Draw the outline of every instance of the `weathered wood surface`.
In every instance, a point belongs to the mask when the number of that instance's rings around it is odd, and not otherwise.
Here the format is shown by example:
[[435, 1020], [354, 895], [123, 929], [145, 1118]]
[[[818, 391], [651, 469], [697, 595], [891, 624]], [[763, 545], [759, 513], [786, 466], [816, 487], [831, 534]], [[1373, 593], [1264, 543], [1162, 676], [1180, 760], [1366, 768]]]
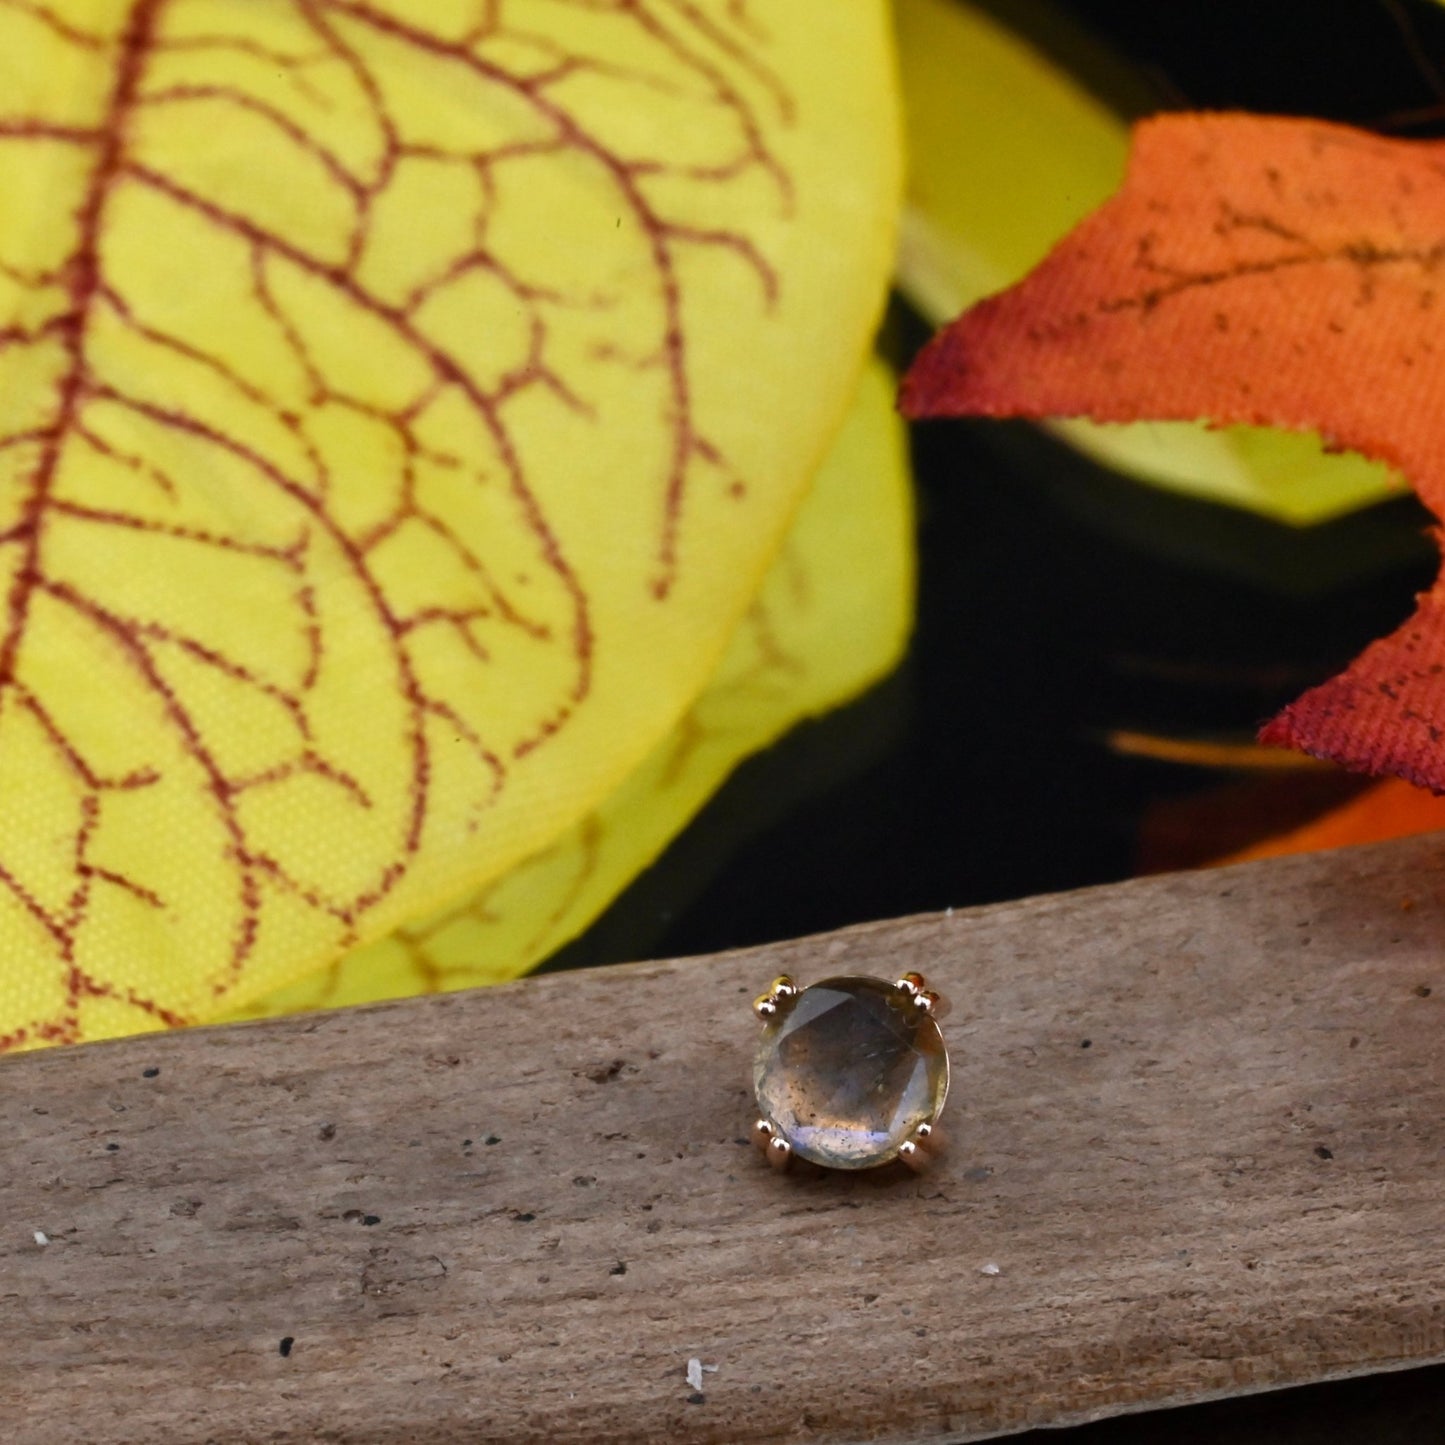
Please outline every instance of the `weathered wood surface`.
[[[1445, 1358], [1445, 840], [1429, 839], [1219, 872], [1183, 875], [850, 931], [716, 958], [546, 977], [505, 988], [361, 1011], [29, 1055], [0, 1063], [0, 1420], [18, 1442], [326, 1441], [685, 1442], [965, 1440], [1136, 1408]], [[752, 994], [775, 973], [891, 972], [918, 967], [954, 996], [953, 1153], [933, 1176], [774, 1176], [746, 1146]], [[690, 1356], [712, 1365], [699, 1396], [684, 1379]]]

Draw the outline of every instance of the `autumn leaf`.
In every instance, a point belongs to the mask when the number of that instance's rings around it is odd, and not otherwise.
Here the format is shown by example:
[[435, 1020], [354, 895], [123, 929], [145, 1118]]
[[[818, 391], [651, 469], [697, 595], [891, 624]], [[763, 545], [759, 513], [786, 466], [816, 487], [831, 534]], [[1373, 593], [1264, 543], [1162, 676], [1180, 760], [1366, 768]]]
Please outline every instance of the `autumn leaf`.
[[[905, 381], [902, 405], [909, 416], [1089, 416], [1109, 422], [1161, 416], [1318, 430], [1332, 446], [1355, 450], [1399, 468], [1437, 516], [1445, 513], [1444, 344], [1438, 318], [1445, 253], [1445, 144], [1392, 140], [1321, 122], [1210, 114], [1163, 117], [1140, 125], [1123, 190], [1075, 231], [1020, 285], [978, 305], [932, 341]], [[1395, 774], [1438, 792], [1445, 786], [1445, 588], [1438, 580], [1406, 623], [1267, 725], [1261, 737], [1369, 772]]]
[[1214, 861], [1222, 865], [1380, 841], [1445, 829], [1445, 799], [1423, 791], [1400, 778], [1387, 778], [1372, 784], [1357, 796], [1299, 827], [1277, 832], [1237, 852]]
[[[1127, 158], [1128, 130], [1124, 120], [1030, 42], [966, 0], [896, 0], [909, 170], [898, 266], [898, 286], [926, 319], [941, 325], [981, 298], [1017, 280], [1040, 261], [1057, 238], [1108, 197], [1118, 186]], [[1050, 430], [1077, 450], [1122, 474], [1179, 493], [1242, 508], [1294, 526], [1318, 523], [1398, 493], [1401, 483], [1384, 468], [1357, 455], [1326, 452], [1315, 436], [1245, 426], [1207, 429], [1192, 422], [1154, 420], [1123, 425], [1051, 418]]]
[[884, 6], [827, 1], [643, 0], [613, 7], [576, 0], [288, 0], [240, 5], [214, 0], [0, 0], [0, 530], [7, 611], [0, 646], [0, 1043], [12, 1048], [188, 1022], [261, 997], [468, 894], [552, 843], [599, 806], [691, 707], [741, 623], [852, 394], [891, 260], [898, 152]]
[[336, 1006], [495, 982], [515, 977], [575, 937], [687, 822], [737, 763], [801, 721], [851, 698], [895, 665], [911, 627], [913, 580], [912, 508], [905, 436], [891, 404], [896, 382], [887, 367], [876, 361], [867, 373], [851, 413], [799, 510], [784, 546], [709, 685], [680, 721], [604, 803], [548, 846], [466, 900], [358, 950], [290, 988], [236, 1012], [236, 1017]]

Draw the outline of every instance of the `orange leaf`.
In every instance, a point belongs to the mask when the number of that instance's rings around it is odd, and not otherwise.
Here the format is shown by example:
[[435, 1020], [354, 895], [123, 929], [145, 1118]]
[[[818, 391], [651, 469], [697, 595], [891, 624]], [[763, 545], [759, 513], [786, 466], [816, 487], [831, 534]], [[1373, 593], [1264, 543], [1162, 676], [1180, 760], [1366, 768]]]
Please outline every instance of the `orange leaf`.
[[1369, 786], [1365, 792], [1307, 824], [1264, 839], [1216, 862], [1231, 863], [1386, 840], [1445, 828], [1445, 800], [1425, 794], [1398, 779], [1390, 778]]
[[[1090, 416], [1097, 420], [1196, 419], [1321, 431], [1330, 444], [1359, 451], [1401, 469], [1437, 516], [1445, 509], [1445, 142], [1393, 141], [1323, 122], [1226, 115], [1165, 116], [1140, 124], [1123, 189], [1081, 225], [1021, 284], [972, 308], [929, 344], [903, 385], [902, 406], [908, 416]], [[1369, 648], [1339, 676], [1305, 694], [1263, 729], [1261, 737], [1374, 773], [1395, 773], [1439, 793], [1445, 788], [1445, 586], [1439, 579], [1406, 624]]]

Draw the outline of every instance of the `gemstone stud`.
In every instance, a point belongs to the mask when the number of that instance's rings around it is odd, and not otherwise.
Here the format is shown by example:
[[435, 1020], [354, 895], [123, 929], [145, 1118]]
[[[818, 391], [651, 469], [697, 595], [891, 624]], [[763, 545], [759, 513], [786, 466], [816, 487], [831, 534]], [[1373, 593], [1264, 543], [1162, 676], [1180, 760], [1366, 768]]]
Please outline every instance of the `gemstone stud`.
[[780, 976], [752, 1005], [764, 1027], [753, 1069], [759, 1115], [752, 1138], [771, 1164], [782, 1168], [796, 1156], [829, 1168], [853, 1170], [875, 1167], [898, 1159], [914, 1168], [926, 1167], [942, 1146], [936, 1120], [943, 1107], [949, 1080], [949, 1061], [938, 1022], [945, 1004], [918, 973], [906, 974], [895, 982], [860, 976], [828, 978], [801, 990], [790, 977]]

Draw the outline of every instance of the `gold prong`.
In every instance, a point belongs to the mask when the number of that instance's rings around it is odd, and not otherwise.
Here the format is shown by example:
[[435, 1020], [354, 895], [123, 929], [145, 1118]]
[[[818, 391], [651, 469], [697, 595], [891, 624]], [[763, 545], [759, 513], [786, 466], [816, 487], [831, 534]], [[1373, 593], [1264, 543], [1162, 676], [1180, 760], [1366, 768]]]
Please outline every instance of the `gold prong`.
[[774, 979], [767, 990], [755, 999], [752, 1007], [755, 1014], [759, 1019], [765, 1022], [775, 1017], [781, 1006], [795, 998], [799, 990], [791, 977], [787, 975], [781, 975]]
[[943, 1018], [949, 1011], [949, 1006], [946, 1000], [935, 991], [923, 989], [914, 996], [915, 1005], [923, 1010], [936, 1020]]
[[751, 1137], [753, 1145], [761, 1152], [765, 1152], [776, 1135], [776, 1128], [768, 1119], [760, 1118], [754, 1124]]
[[921, 1171], [929, 1167], [943, 1149], [943, 1135], [936, 1124], [925, 1123], [918, 1126], [911, 1137], [899, 1146], [899, 1159], [914, 1171]]
[[935, 1157], [944, 1151], [946, 1144], [946, 1134], [936, 1122], [920, 1124], [914, 1134], [914, 1141], [927, 1153]]
[[925, 977], [919, 972], [907, 972], [895, 981], [895, 987], [906, 994], [916, 998], [925, 988]]
[[768, 1143], [766, 1156], [769, 1164], [775, 1169], [782, 1170], [787, 1168], [791, 1160], [792, 1148], [788, 1141], [780, 1135], [775, 1133]]

